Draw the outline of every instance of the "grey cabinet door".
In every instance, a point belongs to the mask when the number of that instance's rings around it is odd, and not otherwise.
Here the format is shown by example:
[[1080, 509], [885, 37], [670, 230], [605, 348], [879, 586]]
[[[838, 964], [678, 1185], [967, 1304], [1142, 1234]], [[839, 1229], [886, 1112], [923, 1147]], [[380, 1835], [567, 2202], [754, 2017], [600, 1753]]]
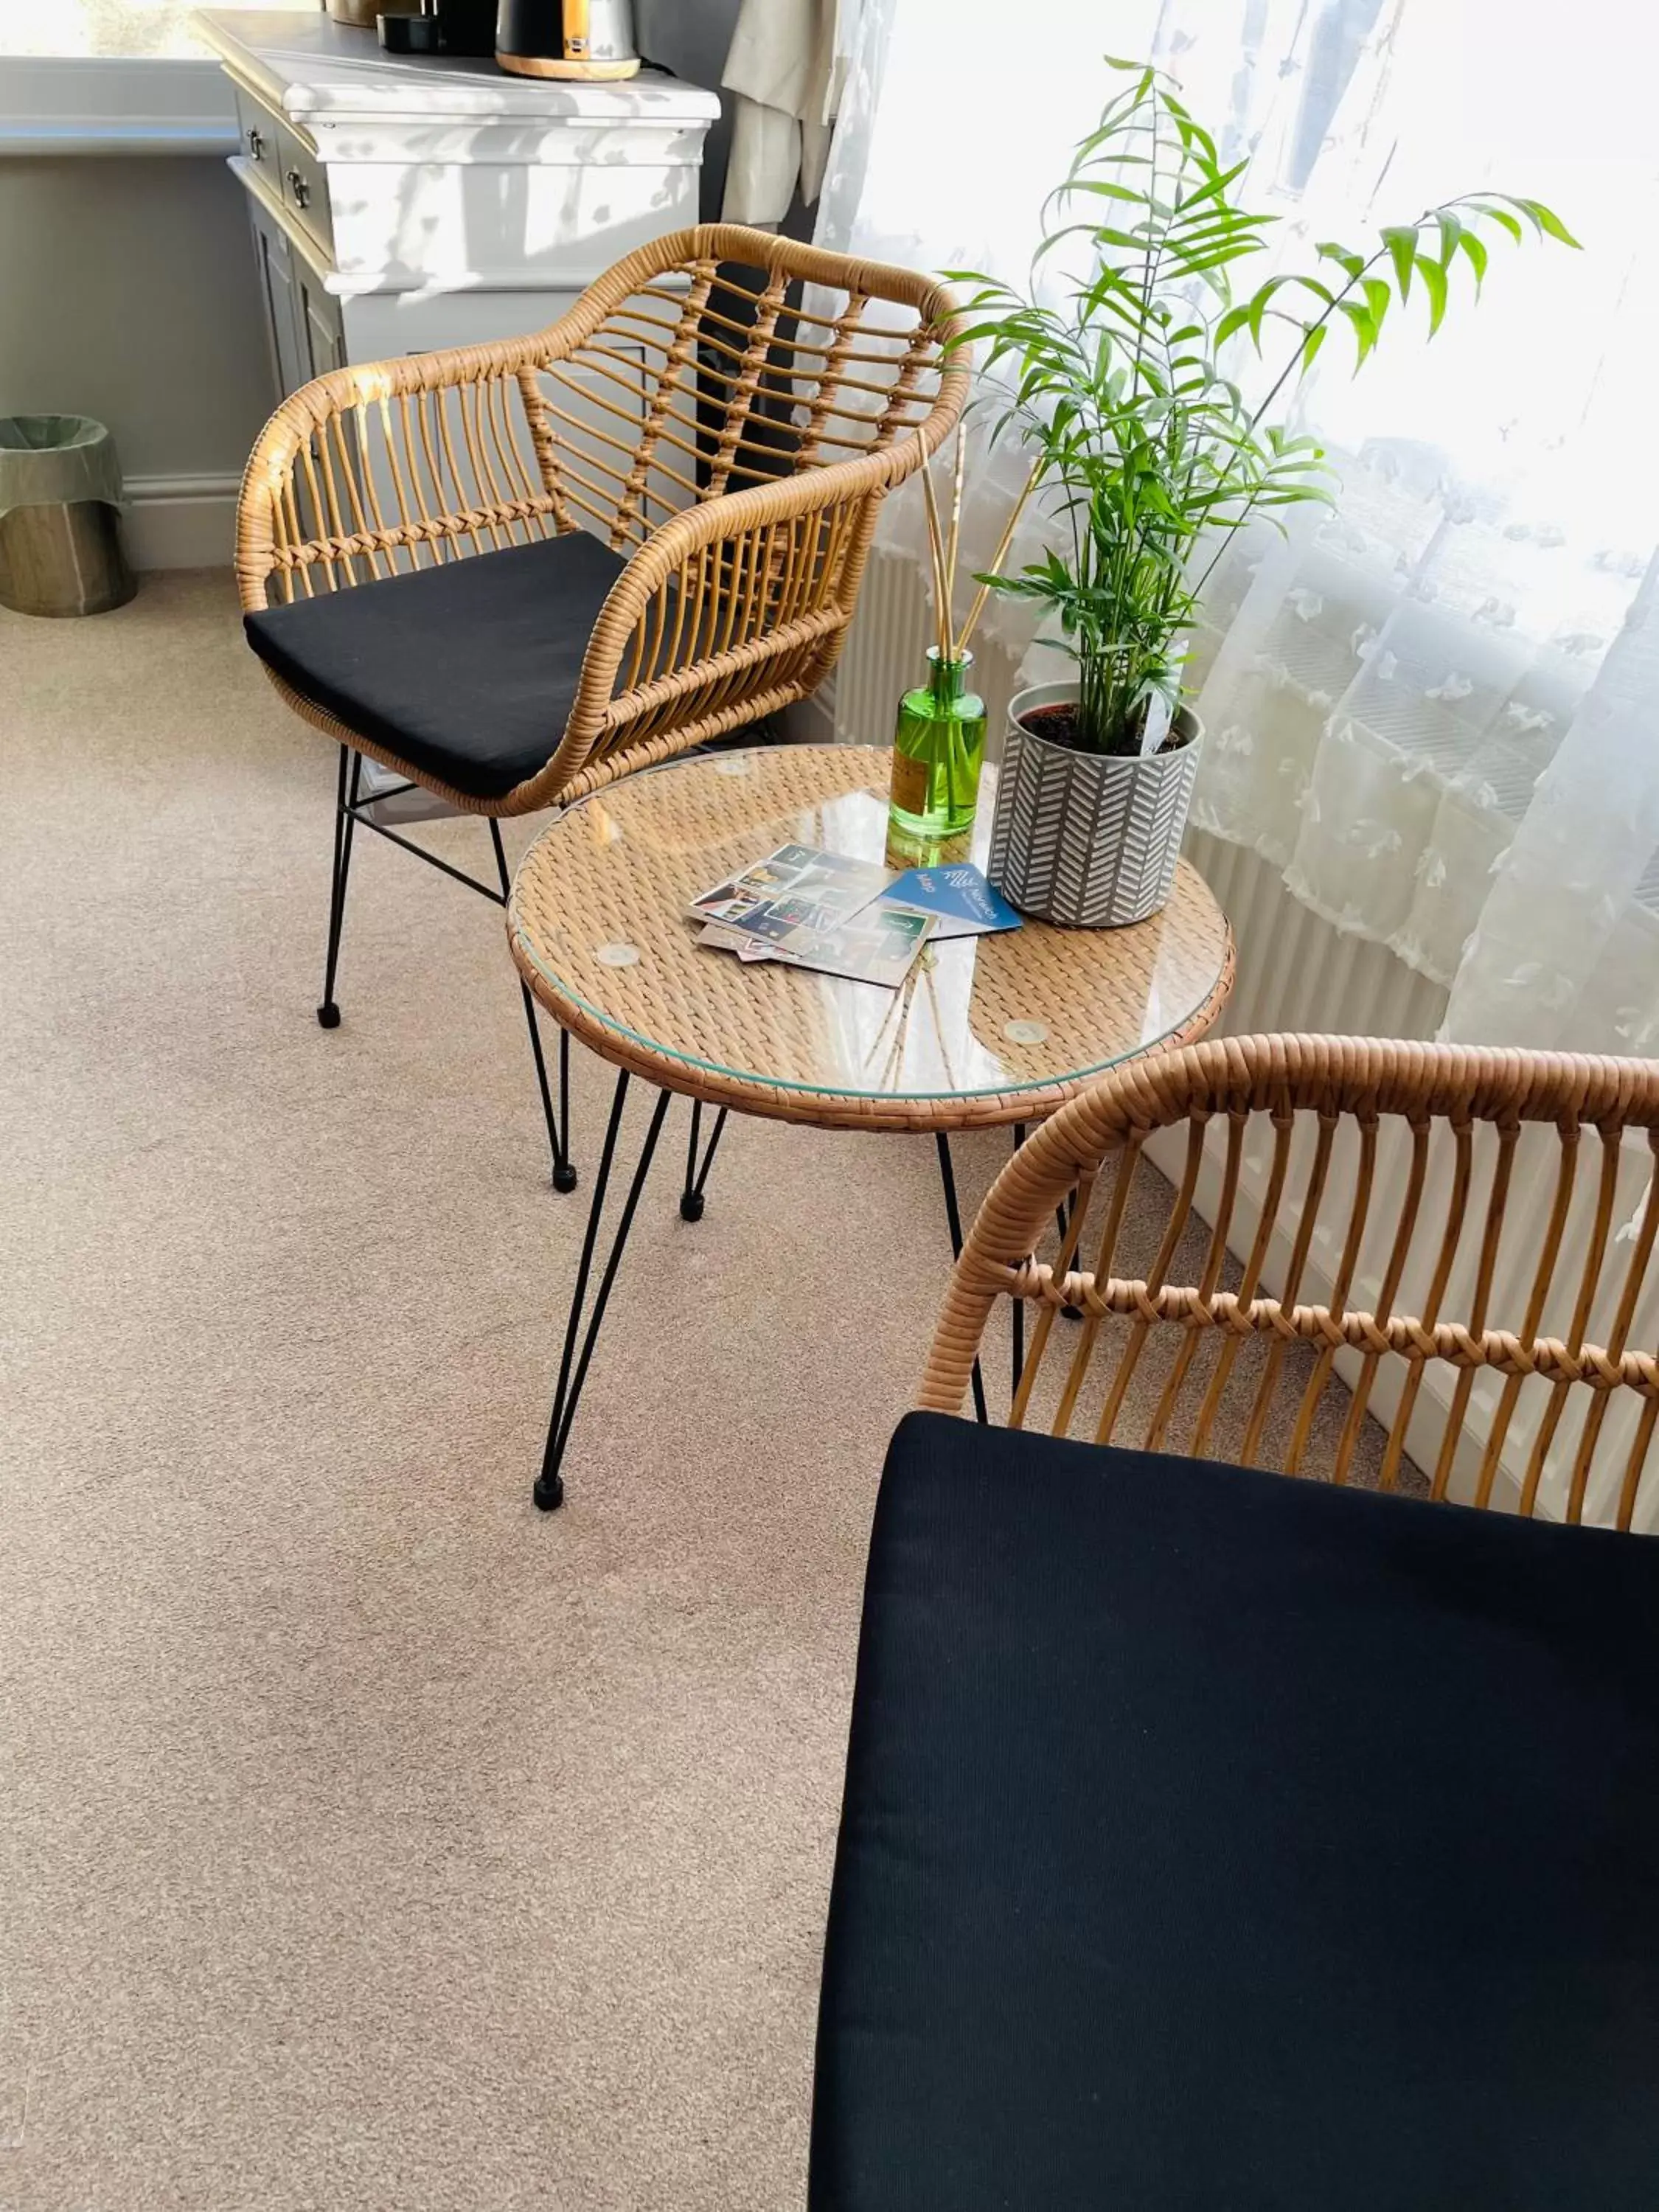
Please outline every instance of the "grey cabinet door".
[[343, 323], [339, 303], [325, 289], [319, 273], [289, 239], [280, 224], [250, 191], [249, 209], [268, 342], [278, 398], [288, 395], [315, 376], [346, 364]]
[[339, 301], [325, 289], [319, 276], [300, 252], [292, 254], [295, 319], [304, 380], [346, 365], [345, 337]]
[[300, 347], [295, 275], [296, 260], [289, 240], [279, 224], [261, 205], [255, 193], [248, 192], [248, 206], [264, 322], [276, 398], [281, 399], [307, 380], [311, 374]]

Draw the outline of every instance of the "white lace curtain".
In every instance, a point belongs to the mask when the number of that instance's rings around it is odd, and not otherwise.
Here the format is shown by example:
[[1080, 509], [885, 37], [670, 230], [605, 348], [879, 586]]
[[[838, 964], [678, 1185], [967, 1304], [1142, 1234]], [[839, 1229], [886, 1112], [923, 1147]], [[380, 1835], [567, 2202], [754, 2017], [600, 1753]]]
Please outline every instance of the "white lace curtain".
[[[1431, 345], [1415, 301], [1357, 379], [1329, 346], [1307, 411], [1342, 466], [1337, 508], [1238, 542], [1216, 572], [1190, 669], [1209, 738], [1194, 818], [1281, 866], [1295, 893], [1347, 931], [1379, 940], [1450, 990], [1447, 1033], [1462, 1039], [1659, 1055], [1659, 441], [1649, 419], [1659, 317], [1659, 150], [1647, 112], [1659, 73], [1659, 14], [1644, 0], [1584, 0], [1544, 40], [1506, 0], [1036, 0], [1015, 18], [989, 0], [957, 0], [946, 38], [930, 0], [868, 0], [819, 217], [823, 242], [927, 267], [977, 266], [1023, 280], [1045, 193], [1103, 99], [1103, 52], [1157, 58], [1236, 156], [1249, 155], [1251, 201], [1280, 215], [1286, 258], [1305, 266], [1322, 239], [1353, 240], [1455, 193], [1492, 185], [1555, 205], [1585, 248], [1495, 244], [1483, 301], [1462, 295]], [[982, 565], [1023, 468], [1015, 450], [976, 463], [963, 543]], [[1057, 656], [1039, 647], [1031, 674], [1058, 673]], [[998, 603], [1005, 641], [1019, 610]], [[896, 501], [892, 532], [912, 527]]]

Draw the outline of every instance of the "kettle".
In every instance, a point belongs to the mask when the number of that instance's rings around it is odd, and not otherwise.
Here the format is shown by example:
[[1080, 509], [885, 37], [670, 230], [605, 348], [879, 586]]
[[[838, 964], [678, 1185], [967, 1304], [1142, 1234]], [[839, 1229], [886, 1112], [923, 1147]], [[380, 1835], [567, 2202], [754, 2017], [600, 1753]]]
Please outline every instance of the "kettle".
[[552, 78], [598, 80], [630, 77], [641, 65], [634, 43], [631, 0], [499, 0], [495, 57], [501, 69], [517, 74]]

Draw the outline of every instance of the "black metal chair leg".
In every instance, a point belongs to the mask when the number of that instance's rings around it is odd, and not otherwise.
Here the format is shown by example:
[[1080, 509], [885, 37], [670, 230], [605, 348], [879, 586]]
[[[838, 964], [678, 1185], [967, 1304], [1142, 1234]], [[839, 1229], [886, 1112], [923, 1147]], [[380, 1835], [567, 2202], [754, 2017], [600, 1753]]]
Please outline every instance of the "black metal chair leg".
[[334, 991], [355, 816], [362, 775], [362, 756], [342, 743], [339, 750], [330, 913], [323, 999], [316, 1009], [318, 1023], [325, 1029], [337, 1028], [341, 1018]]
[[[520, 992], [551, 1154], [551, 1180], [555, 1190], [567, 1194], [577, 1187], [577, 1173], [568, 1156], [568, 1036], [560, 1030], [560, 1110], [556, 1115], [544, 1054], [534, 999], [527, 984], [520, 983]], [[504, 902], [509, 892], [511, 882], [498, 821], [488, 817]]]
[[574, 1417], [619, 1264], [648, 1173], [671, 1094], [659, 1091], [584, 1331], [583, 1310], [630, 1078], [624, 1070], [618, 1076], [590, 1203], [588, 1220], [568, 1317], [559, 1372], [540, 1472], [532, 1487], [533, 1502], [543, 1511], [555, 1510], [564, 1500], [562, 1466]]
[[727, 1117], [727, 1109], [720, 1109], [706, 1151], [699, 1165], [698, 1147], [702, 1111], [702, 1101], [694, 1100], [688, 1139], [685, 1180], [679, 1202], [680, 1217], [689, 1223], [702, 1219], [705, 1208], [704, 1188]]
[[[960, 1258], [963, 1243], [963, 1232], [948, 1134], [939, 1130], [935, 1136], [953, 1258]], [[989, 1421], [981, 1367], [976, 1357], [972, 1371], [971, 1382], [976, 1420], [983, 1425]]]

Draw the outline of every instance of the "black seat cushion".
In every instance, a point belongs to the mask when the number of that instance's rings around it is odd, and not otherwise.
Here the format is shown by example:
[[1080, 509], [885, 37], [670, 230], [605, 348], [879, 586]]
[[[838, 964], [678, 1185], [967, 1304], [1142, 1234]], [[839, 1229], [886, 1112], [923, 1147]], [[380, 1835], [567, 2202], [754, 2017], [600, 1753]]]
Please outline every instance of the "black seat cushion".
[[595, 537], [580, 530], [528, 545], [491, 551], [246, 615], [246, 632], [256, 654], [305, 698], [418, 771], [474, 798], [497, 799], [547, 764], [562, 735], [592, 625], [625, 562]]
[[1653, 2212], [1659, 2174], [1659, 1544], [912, 1415], [890, 1448], [872, 1540], [820, 2012], [810, 2197], [813, 2212]]

